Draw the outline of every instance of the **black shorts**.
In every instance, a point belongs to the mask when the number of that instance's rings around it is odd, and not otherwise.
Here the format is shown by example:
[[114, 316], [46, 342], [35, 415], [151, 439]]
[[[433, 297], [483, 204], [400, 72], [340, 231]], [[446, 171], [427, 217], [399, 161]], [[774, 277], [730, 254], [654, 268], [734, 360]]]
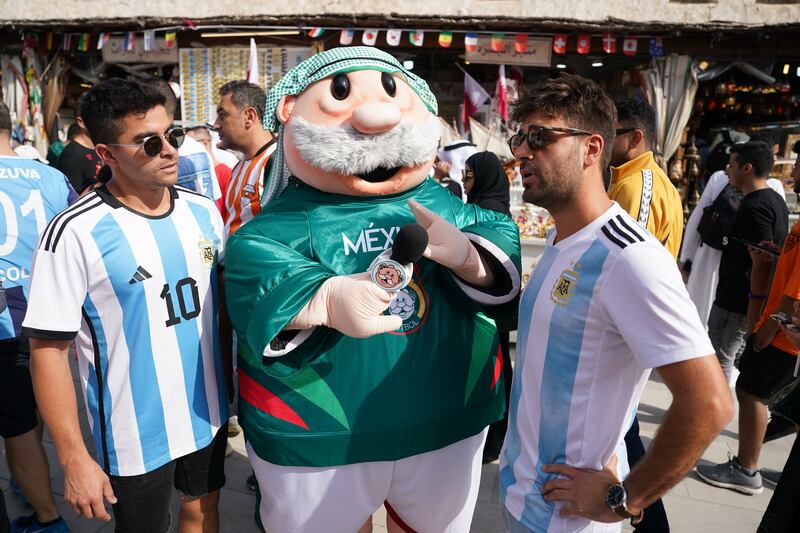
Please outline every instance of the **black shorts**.
[[777, 392], [794, 380], [793, 374], [797, 358], [772, 345], [767, 346], [758, 353], [752, 348], [755, 335], [751, 335], [747, 340], [745, 349], [739, 363], [740, 374], [736, 383], [736, 387], [762, 400], [767, 401]]
[[38, 424], [36, 404], [28, 365], [29, 359], [29, 342], [27, 337], [17, 337], [0, 341], [0, 436], [7, 438], [20, 436], [34, 429]]
[[204, 448], [175, 460], [152, 471], [138, 476], [111, 476], [110, 480], [117, 502], [113, 507], [117, 533], [159, 533], [168, 531], [170, 527], [170, 516], [169, 509], [173, 487], [183, 495], [191, 498], [205, 496], [223, 487], [225, 483], [224, 464], [227, 439], [227, 422], [217, 433], [211, 444]]

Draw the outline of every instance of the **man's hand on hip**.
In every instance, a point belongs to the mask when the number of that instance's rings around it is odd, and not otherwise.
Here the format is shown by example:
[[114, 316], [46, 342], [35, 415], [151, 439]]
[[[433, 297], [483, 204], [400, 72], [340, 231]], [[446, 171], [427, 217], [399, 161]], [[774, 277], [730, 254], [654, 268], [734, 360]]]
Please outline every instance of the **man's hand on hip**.
[[549, 481], [542, 486], [543, 499], [548, 502], [565, 502], [560, 512], [562, 517], [579, 516], [595, 521], [606, 523], [618, 522], [622, 520], [605, 502], [607, 492], [610, 486], [619, 482], [616, 474], [617, 458], [614, 454], [604, 469], [599, 471], [578, 469], [564, 464], [548, 464], [543, 466], [542, 470], [547, 473], [557, 474], [564, 477]]

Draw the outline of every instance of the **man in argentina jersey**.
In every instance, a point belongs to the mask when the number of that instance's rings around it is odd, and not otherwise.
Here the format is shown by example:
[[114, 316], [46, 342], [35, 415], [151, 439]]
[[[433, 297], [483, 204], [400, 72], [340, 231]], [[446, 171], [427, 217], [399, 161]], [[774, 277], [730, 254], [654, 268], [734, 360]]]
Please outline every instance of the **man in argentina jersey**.
[[[84, 517], [110, 520], [102, 500], [113, 503], [117, 531], [164, 532], [170, 527], [169, 504], [173, 484], [181, 496], [181, 531], [218, 531], [217, 501], [222, 484], [227, 414], [223, 364], [217, 334], [217, 269], [223, 258], [223, 225], [212, 200], [176, 185], [178, 150], [184, 135], [164, 109], [164, 95], [140, 82], [112, 79], [96, 86], [86, 94], [84, 121], [100, 156], [114, 174], [108, 184], [91, 191], [49, 223], [34, 257], [28, 312], [22, 332], [30, 337], [35, 388], [43, 417], [51, 432], [65, 475], [65, 500]], [[80, 375], [98, 463], [88, 453], [81, 437], [66, 351], [73, 338], [77, 346]]]
[[[596, 84], [579, 76], [566, 75], [540, 83], [518, 102], [512, 119], [522, 127], [509, 143], [521, 163], [525, 200], [547, 208], [557, 224], [547, 241], [546, 249], [521, 298], [516, 365], [510, 404], [509, 428], [500, 462], [500, 491], [510, 532], [620, 531], [623, 518], [641, 519], [641, 511], [686, 474], [707, 445], [732, 417], [731, 398], [709, 341], [683, 285], [674, 259], [654, 237], [642, 230], [624, 210], [605, 196], [601, 171], [607, 166], [616, 116], [614, 104]], [[674, 399], [648, 454], [628, 473], [623, 439], [651, 369], [656, 367]]]
[[48, 461], [41, 443], [41, 426], [39, 422], [28, 365], [28, 339], [21, 335], [21, 327], [27, 305], [31, 260], [37, 243], [48, 222], [77, 198], [66, 177], [60, 172], [35, 160], [18, 157], [10, 146], [12, 123], [7, 106], [0, 100], [0, 235], [4, 236], [0, 248], [0, 284], [5, 292], [5, 305], [0, 314], [0, 434], [4, 439], [7, 461], [11, 472], [34, 511], [33, 515], [16, 518], [13, 525], [15, 531], [28, 527], [50, 532], [67, 531], [66, 523], [59, 515], [50, 486]]

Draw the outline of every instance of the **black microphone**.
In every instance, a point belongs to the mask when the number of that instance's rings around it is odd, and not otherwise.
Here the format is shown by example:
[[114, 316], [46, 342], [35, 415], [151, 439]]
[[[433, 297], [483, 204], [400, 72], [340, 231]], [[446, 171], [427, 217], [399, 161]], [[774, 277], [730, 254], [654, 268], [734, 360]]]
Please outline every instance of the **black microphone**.
[[425, 229], [417, 223], [411, 223], [402, 227], [393, 241], [391, 251], [384, 252], [375, 259], [369, 269], [372, 281], [381, 288], [388, 291], [398, 291], [408, 285], [413, 274], [413, 268], [411, 264], [418, 260], [423, 254], [428, 244], [428, 235]]
[[416, 262], [423, 254], [428, 244], [428, 235], [425, 229], [420, 225], [413, 222], [402, 227], [395, 238], [392, 247], [391, 259], [403, 265]]

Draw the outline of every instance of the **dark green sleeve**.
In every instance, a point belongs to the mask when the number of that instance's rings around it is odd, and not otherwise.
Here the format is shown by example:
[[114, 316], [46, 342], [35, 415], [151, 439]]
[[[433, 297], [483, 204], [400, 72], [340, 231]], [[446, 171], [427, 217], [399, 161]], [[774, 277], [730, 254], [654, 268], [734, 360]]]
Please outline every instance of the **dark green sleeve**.
[[[283, 220], [280, 225], [285, 243], [266, 236], [278, 224], [262, 225], [266, 231], [255, 231], [248, 227], [235, 233], [227, 243], [225, 277], [228, 313], [239, 338], [245, 340], [255, 357], [259, 357], [270, 343], [294, 316], [300, 311], [316, 292], [324, 281], [335, 274], [310, 258], [308, 239], [304, 239], [302, 230], [307, 224], [305, 217], [297, 216], [298, 220]], [[259, 224], [256, 219], [249, 224]]]
[[451, 207], [456, 226], [466, 233], [483, 257], [490, 260], [495, 277], [500, 281], [494, 288], [482, 289], [471, 286], [462, 280], [450, 275], [450, 282], [461, 296], [462, 304], [472, 310], [482, 312], [496, 321], [501, 329], [515, 329], [521, 274], [521, 251], [518, 228], [511, 218], [501, 213], [484, 209], [472, 204], [464, 204], [454, 198], [451, 202]]

